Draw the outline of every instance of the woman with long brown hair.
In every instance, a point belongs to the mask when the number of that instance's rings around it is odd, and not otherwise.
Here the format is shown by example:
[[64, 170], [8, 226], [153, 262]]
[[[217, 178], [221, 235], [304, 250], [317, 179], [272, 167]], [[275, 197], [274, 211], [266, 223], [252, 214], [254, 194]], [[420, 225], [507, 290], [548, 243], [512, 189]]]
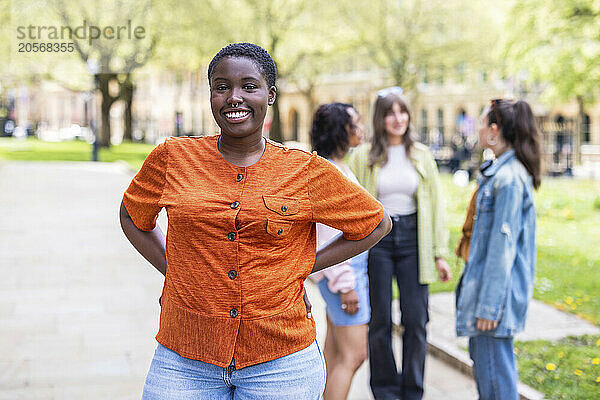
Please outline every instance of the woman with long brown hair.
[[536, 250], [535, 242], [536, 220], [533, 191], [539, 187], [541, 168], [539, 137], [530, 106], [524, 101], [500, 100], [492, 101], [482, 114], [479, 136], [480, 146], [493, 150], [495, 161], [482, 165], [472, 218], [473, 223], [471, 240], [464, 271], [456, 291], [457, 305], [456, 334], [469, 337], [469, 352], [474, 364], [473, 370], [480, 397], [484, 400], [515, 400], [520, 397], [517, 390], [518, 376], [513, 347], [513, 336], [524, 328], [529, 301], [532, 296], [535, 270]]
[[[438, 276], [445, 283], [452, 277], [446, 260], [448, 233], [444, 221], [445, 209], [435, 162], [428, 148], [412, 137], [410, 110], [400, 88], [395, 87], [380, 91], [374, 107], [373, 124], [373, 135], [371, 143], [358, 148], [350, 157], [349, 164], [362, 186], [381, 202], [393, 221], [392, 231], [370, 250], [368, 261], [369, 291], [371, 306], [371, 316], [368, 335], [371, 376], [370, 381], [372, 391], [376, 399], [421, 399], [423, 395], [423, 382], [426, 351], [426, 325], [428, 321], [428, 284], [434, 282]], [[398, 373], [392, 349], [392, 321], [391, 317], [392, 283], [394, 277], [398, 284], [403, 338], [402, 373]]]

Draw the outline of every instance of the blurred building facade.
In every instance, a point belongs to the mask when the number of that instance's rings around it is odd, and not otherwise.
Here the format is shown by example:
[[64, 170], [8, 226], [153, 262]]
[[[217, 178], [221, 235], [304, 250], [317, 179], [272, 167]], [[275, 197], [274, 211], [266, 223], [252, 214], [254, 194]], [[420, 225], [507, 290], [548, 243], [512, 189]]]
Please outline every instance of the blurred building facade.
[[[477, 121], [482, 111], [492, 98], [524, 98], [531, 102], [542, 132], [546, 171], [552, 173], [571, 172], [575, 165], [590, 165], [600, 167], [600, 100], [586, 108], [585, 123], [579, 137], [578, 108], [575, 102], [547, 108], [538, 99], [536, 90], [527, 90], [523, 82], [513, 78], [508, 79], [483, 71], [470, 71], [466, 68], [444, 76], [438, 73], [433, 81], [422, 75], [415, 91], [406, 94], [412, 106], [412, 125], [420, 140], [430, 145], [441, 160], [456, 160], [458, 151], [463, 162], [475, 144], [477, 136]], [[176, 72], [146, 68], [136, 75], [133, 107], [133, 136], [136, 141], [156, 142], [167, 136], [212, 134], [219, 132], [210, 109], [208, 84], [205, 70]], [[319, 104], [336, 101], [352, 103], [362, 116], [368, 136], [371, 130], [371, 113], [377, 90], [392, 84], [386, 72], [381, 70], [345, 71], [320, 76], [310, 91], [302, 90], [295, 83], [279, 81], [278, 100], [284, 141], [309, 149], [309, 131], [314, 110]], [[35, 131], [59, 131], [75, 125], [93, 127], [98, 123], [100, 98], [91, 92], [69, 90], [55, 83], [41, 80], [3, 90], [3, 104], [10, 104], [11, 109], [2, 111], [19, 127], [27, 127]], [[123, 134], [123, 102], [117, 101], [111, 111], [112, 143], [119, 143]], [[271, 125], [268, 119], [266, 129]]]

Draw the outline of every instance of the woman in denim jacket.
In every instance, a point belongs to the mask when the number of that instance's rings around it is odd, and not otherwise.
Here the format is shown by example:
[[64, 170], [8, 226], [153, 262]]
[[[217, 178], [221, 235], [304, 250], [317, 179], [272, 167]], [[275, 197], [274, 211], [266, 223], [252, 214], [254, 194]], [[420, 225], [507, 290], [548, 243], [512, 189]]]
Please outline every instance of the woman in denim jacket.
[[540, 184], [540, 149], [538, 135], [531, 109], [525, 101], [494, 100], [483, 114], [479, 135], [481, 145], [492, 150], [496, 158], [494, 162], [483, 166], [476, 198], [476, 208], [470, 250], [465, 268], [456, 292], [457, 321], [456, 326], [458, 336], [469, 336], [469, 352], [474, 364], [473, 371], [481, 399], [515, 400], [519, 398], [517, 390], [518, 376], [513, 349], [513, 336], [524, 328], [528, 305], [532, 296], [536, 256], [535, 238], [536, 220], [533, 192]]

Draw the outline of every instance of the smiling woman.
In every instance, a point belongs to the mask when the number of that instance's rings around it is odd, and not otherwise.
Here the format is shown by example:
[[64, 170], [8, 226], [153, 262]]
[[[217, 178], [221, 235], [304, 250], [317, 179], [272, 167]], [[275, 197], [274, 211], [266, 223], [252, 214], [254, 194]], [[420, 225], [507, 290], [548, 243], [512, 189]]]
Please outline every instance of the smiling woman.
[[[368, 335], [371, 376], [371, 389], [376, 398], [422, 399], [423, 394], [424, 372], [427, 347], [426, 336], [426, 325], [428, 321], [428, 285], [434, 282], [437, 276], [444, 283], [451, 279], [450, 269], [446, 261], [448, 234], [445, 223], [445, 213], [444, 200], [439, 181], [437, 166], [428, 148], [414, 139], [412, 135], [410, 110], [400, 88], [394, 87], [380, 90], [374, 106], [373, 121], [373, 135], [370, 143], [359, 147], [349, 157], [348, 164], [360, 182], [372, 195], [376, 195], [393, 219], [392, 231], [372, 248], [368, 257], [369, 292], [371, 311]], [[392, 297], [392, 280], [397, 280], [403, 329], [402, 371], [398, 372], [392, 349], [391, 301]]]
[[[262, 129], [268, 108], [276, 99], [276, 71], [274, 62], [264, 49], [250, 43], [237, 43], [223, 48], [210, 63], [208, 71], [211, 107], [215, 120], [221, 129], [221, 135], [192, 138], [171, 138], [153, 150], [125, 193], [121, 207], [121, 223], [124, 233], [134, 246], [166, 278], [161, 298], [160, 328], [157, 337], [159, 344], [148, 372], [143, 399], [191, 398], [232, 399], [318, 399], [323, 392], [325, 377], [323, 358], [315, 339], [315, 326], [305, 303], [303, 282], [309, 274], [348, 259], [370, 248], [390, 230], [391, 222], [378, 202], [358, 186], [345, 178], [331, 163], [315, 154], [287, 148], [262, 137]], [[316, 222], [332, 226], [344, 233], [316, 253]], [[168, 214], [168, 236], [166, 240], [155, 219], [163, 206]]]

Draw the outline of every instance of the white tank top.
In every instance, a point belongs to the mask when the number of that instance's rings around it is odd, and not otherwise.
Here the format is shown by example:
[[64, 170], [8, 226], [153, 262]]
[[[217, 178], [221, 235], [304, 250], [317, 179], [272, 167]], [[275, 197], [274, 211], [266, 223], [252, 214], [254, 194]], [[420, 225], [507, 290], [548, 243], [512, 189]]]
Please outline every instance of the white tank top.
[[404, 145], [388, 146], [388, 161], [385, 165], [381, 167], [377, 183], [378, 200], [381, 202], [389, 215], [408, 215], [416, 212], [416, 206], [415, 195], [418, 184], [418, 175], [412, 163], [407, 156]]

